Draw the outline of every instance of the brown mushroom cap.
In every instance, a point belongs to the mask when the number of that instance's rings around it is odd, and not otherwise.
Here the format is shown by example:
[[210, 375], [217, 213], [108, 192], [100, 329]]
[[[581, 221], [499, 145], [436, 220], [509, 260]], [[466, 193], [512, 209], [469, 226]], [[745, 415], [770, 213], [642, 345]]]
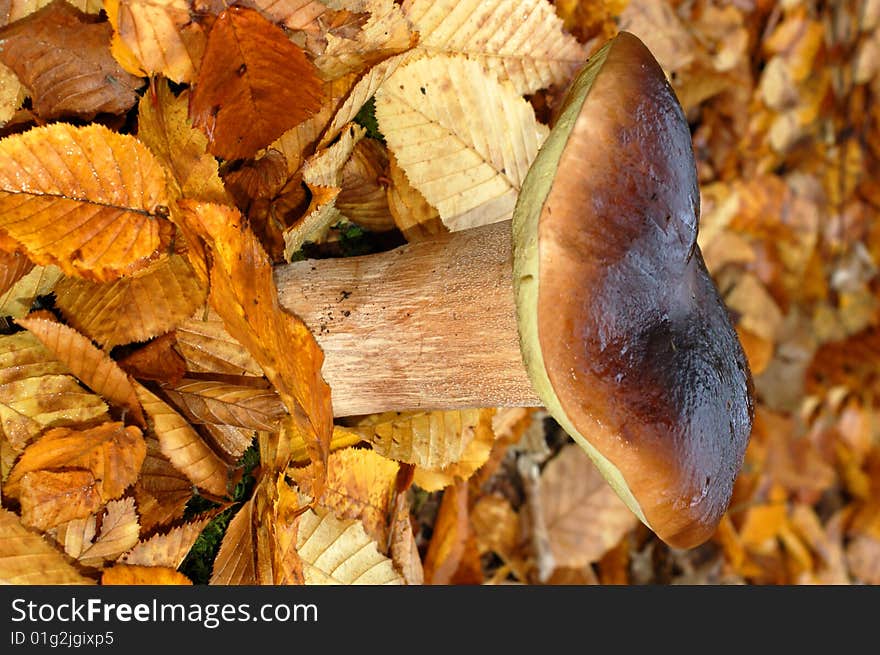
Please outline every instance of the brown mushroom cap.
[[551, 414], [591, 456], [629, 507], [664, 541], [676, 547], [694, 547], [710, 537], [727, 508], [751, 430], [753, 414], [752, 384], [746, 358], [697, 245], [699, 194], [689, 128], [681, 108], [661, 68], [645, 45], [630, 33], [621, 33], [590, 59], [567, 94], [558, 119], [525, 180], [514, 215], [514, 275], [523, 357], [536, 390]]

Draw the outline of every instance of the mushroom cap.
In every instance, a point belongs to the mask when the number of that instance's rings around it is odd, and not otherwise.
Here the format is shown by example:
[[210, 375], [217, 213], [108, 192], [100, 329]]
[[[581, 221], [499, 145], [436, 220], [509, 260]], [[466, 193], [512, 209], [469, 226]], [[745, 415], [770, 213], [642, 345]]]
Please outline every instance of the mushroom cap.
[[697, 245], [699, 193], [689, 128], [682, 109], [659, 64], [638, 37], [622, 31], [589, 60], [570, 87], [553, 128], [524, 181], [513, 218], [514, 281], [523, 358], [536, 390], [550, 413], [594, 461], [630, 509], [667, 544], [682, 548], [695, 547], [710, 537], [727, 508], [750, 434], [753, 416], [752, 381], [745, 354]]

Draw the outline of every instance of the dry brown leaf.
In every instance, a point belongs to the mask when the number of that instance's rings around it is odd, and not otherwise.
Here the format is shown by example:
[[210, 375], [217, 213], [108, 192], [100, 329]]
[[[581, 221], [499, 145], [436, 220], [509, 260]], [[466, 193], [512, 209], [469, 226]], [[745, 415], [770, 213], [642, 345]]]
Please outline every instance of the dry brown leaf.
[[[297, 545], [300, 515], [302, 510], [299, 495], [286, 481], [284, 473], [279, 471], [274, 476], [265, 476], [255, 491], [255, 519], [257, 566], [258, 581], [262, 584], [285, 585], [304, 585], [304, 576], [303, 563], [297, 550]], [[261, 448], [261, 461], [264, 452]]]
[[[332, 511], [338, 519], [359, 519], [367, 533], [379, 546], [380, 552], [387, 553], [390, 520], [399, 465], [367, 449], [346, 448], [331, 453], [328, 462], [327, 479], [324, 492], [319, 498], [313, 498], [313, 502]], [[301, 492], [311, 496], [313, 475], [309, 470], [290, 468], [287, 473], [296, 483]]]
[[610, 487], [595, 466], [577, 445], [568, 444], [544, 467], [540, 480], [540, 502], [550, 541], [550, 548], [557, 566], [581, 567], [598, 560], [611, 548], [615, 546], [626, 533], [638, 524], [637, 519]]
[[385, 585], [403, 584], [403, 579], [393, 566], [391, 560], [381, 554], [375, 541], [370, 538], [359, 521], [338, 519], [328, 509], [310, 509], [301, 514], [296, 548], [302, 560], [305, 584], [314, 585]]
[[320, 467], [315, 472], [321, 479], [325, 470], [333, 423], [333, 415], [329, 387], [321, 376], [323, 353], [308, 328], [298, 318], [287, 312], [280, 305], [270, 262], [255, 236], [243, 223], [239, 212], [233, 208], [187, 201], [185, 205], [186, 221], [192, 231], [206, 237], [212, 254], [210, 301], [214, 310], [222, 315], [226, 329], [254, 358], [279, 395], [285, 407], [306, 435], [312, 462]]
[[220, 548], [214, 561], [212, 573], [209, 584], [216, 585], [254, 585], [258, 583], [256, 564], [256, 556], [253, 530], [254, 496], [244, 504], [230, 521], [222, 540]]
[[37, 337], [49, 351], [53, 357], [64, 364], [70, 372], [91, 389], [110, 403], [130, 413], [136, 423], [142, 427], [145, 426], [142, 412], [136, 397], [133, 384], [125, 372], [104, 352], [95, 347], [88, 339], [69, 327], [56, 321], [39, 318], [27, 318], [16, 321]]
[[389, 554], [395, 568], [402, 576], [406, 585], [424, 585], [424, 570], [411, 516], [411, 507], [408, 496], [403, 489], [399, 488], [395, 502], [395, 512], [391, 522]]
[[520, 540], [520, 530], [519, 517], [507, 499], [497, 494], [491, 494], [480, 497], [474, 504], [470, 512], [470, 522], [481, 553], [490, 551], [495, 553], [506, 560], [510, 560]]
[[16, 482], [14, 490], [21, 504], [22, 520], [23, 525], [44, 531], [69, 521], [86, 517], [100, 508], [103, 503], [96, 479], [90, 471], [84, 470], [52, 471], [37, 470], [25, 473]]
[[429, 204], [423, 195], [409, 183], [405, 173], [398, 163], [393, 153], [389, 153], [389, 185], [387, 189], [387, 197], [389, 210], [396, 226], [402, 233], [408, 242], [423, 240], [449, 231], [443, 223], [437, 210]]
[[98, 124], [76, 127], [61, 122], [0, 139], [0, 227], [35, 263], [58, 265], [66, 274], [106, 281], [139, 270], [169, 244], [173, 233], [173, 225], [162, 217], [167, 213], [165, 173], [147, 148], [133, 137], [113, 132]]
[[33, 306], [37, 298], [51, 293], [63, 275], [58, 266], [35, 266], [16, 282], [4, 293], [0, 297], [0, 316], [8, 316], [14, 318], [19, 318], [27, 314]]
[[186, 363], [182, 356], [177, 352], [175, 334], [172, 332], [161, 335], [143, 346], [117, 360], [117, 364], [130, 375], [134, 378], [141, 380], [151, 380], [171, 384], [175, 384], [183, 378], [186, 372]]
[[125, 564], [118, 564], [104, 570], [101, 579], [101, 585], [193, 585], [192, 581], [183, 574], [169, 567], [136, 566]]
[[479, 63], [462, 57], [432, 56], [413, 61], [399, 68], [376, 92], [376, 116], [382, 133], [409, 181], [437, 209], [447, 227], [457, 230], [509, 219], [524, 177], [548, 132], [546, 126], [538, 123], [532, 108], [509, 84], [487, 78]]
[[178, 95], [174, 94], [166, 81], [157, 80], [145, 94], [138, 105], [138, 136], [170, 172], [169, 181], [175, 188], [175, 196], [225, 203], [230, 200], [218, 173], [218, 163], [215, 157], [207, 152], [208, 139], [202, 132], [192, 126], [188, 118], [190, 91], [185, 89]]
[[480, 63], [486, 71], [502, 80], [510, 80], [518, 94], [529, 94], [553, 84], [564, 86], [587, 58], [587, 49], [563, 29], [563, 21], [555, 14], [553, 5], [545, 0], [440, 0], [406, 0], [401, 7], [420, 34], [419, 49], [432, 54], [464, 54]]
[[30, 90], [35, 113], [45, 120], [68, 115], [90, 120], [100, 113], [122, 114], [133, 106], [137, 98], [136, 91], [142, 84], [142, 80], [124, 71], [111, 56], [109, 46], [112, 31], [110, 25], [82, 12], [62, 0], [56, 0], [47, 6], [0, 30], [0, 61], [14, 71], [20, 82]]
[[137, 384], [135, 388], [151, 430], [159, 440], [162, 454], [196, 486], [218, 496], [226, 496], [229, 471], [229, 467], [205, 442], [192, 426], [166, 403], [141, 385]]
[[205, 381], [185, 379], [176, 384], [163, 386], [163, 392], [187, 417], [193, 423], [204, 423], [234, 426], [255, 430], [273, 431], [278, 429], [278, 421], [286, 413], [277, 394], [273, 390], [242, 386], [216, 381]]
[[17, 516], [6, 508], [0, 508], [0, 580], [3, 584], [24, 585], [49, 585], [94, 584], [94, 581], [80, 574], [60, 551], [53, 547], [43, 536], [24, 527]]
[[227, 332], [222, 319], [213, 312], [206, 313], [200, 310], [193, 316], [181, 323], [175, 332], [178, 352], [185, 358], [188, 371], [198, 373], [213, 373], [239, 376], [262, 377], [263, 372], [258, 363], [242, 345]]
[[[110, 23], [115, 27], [113, 51], [123, 68], [136, 75], [162, 75], [175, 82], [190, 83], [194, 80], [198, 64], [204, 51], [207, 38], [200, 24], [192, 20], [190, 13], [190, 4], [185, 0], [110, 0], [105, 3]], [[130, 68], [129, 52], [138, 63], [138, 67]], [[121, 53], [117, 41], [124, 45], [125, 51]]]
[[162, 453], [158, 439], [148, 434], [145, 439], [147, 447], [147, 452], [140, 474], [133, 491], [140, 515], [140, 521], [143, 533], [148, 533], [158, 526], [167, 524], [182, 517], [186, 504], [193, 495], [193, 485], [183, 473], [177, 470]]
[[230, 425], [222, 425], [209, 423], [202, 426], [203, 431], [211, 441], [214, 447], [226, 453], [229, 459], [237, 461], [253, 443], [256, 434], [254, 430]]
[[880, 585], [880, 539], [870, 535], [859, 535], [846, 546], [846, 553], [847, 563], [853, 576], [860, 584], [871, 585]]
[[37, 441], [27, 447], [11, 472], [4, 486], [4, 492], [13, 497], [18, 496], [23, 475], [35, 472], [80, 469], [90, 472], [94, 477], [102, 503], [118, 498], [138, 477], [146, 452], [146, 447], [140, 429], [134, 426], [125, 426], [120, 422], [107, 422], [92, 428], [77, 430], [66, 428], [54, 428], [45, 432]]
[[309, 117], [320, 107], [321, 85], [314, 68], [300, 49], [288, 39], [283, 30], [265, 19], [255, 10], [234, 6], [223, 11], [213, 24], [190, 103], [190, 115], [194, 124], [208, 136], [208, 151], [225, 159], [249, 157], [272, 142], [287, 130]]
[[56, 287], [57, 305], [65, 319], [70, 325], [108, 349], [118, 345], [147, 340], [176, 327], [192, 315], [193, 311], [204, 303], [206, 292], [185, 258], [175, 254], [161, 260], [130, 276], [104, 283], [68, 278], [62, 280]]
[[144, 566], [162, 566], [177, 569], [182, 563], [200, 534], [211, 521], [213, 517], [207, 517], [187, 522], [166, 532], [155, 534], [148, 539], [135, 544], [119, 559], [121, 563]]
[[[12, 286], [33, 269], [33, 263], [20, 253], [0, 251], [0, 295], [6, 294]], [[0, 301], [0, 305], [4, 304]]]
[[365, 138], [356, 145], [349, 160], [342, 167], [341, 190], [336, 202], [337, 209], [349, 220], [371, 231], [378, 232], [394, 229], [395, 224], [389, 210], [386, 188], [384, 181], [388, 165], [388, 153], [380, 141], [370, 138]]
[[467, 540], [471, 532], [469, 519], [467, 482], [459, 480], [445, 489], [438, 513], [434, 522], [432, 536], [424, 559], [424, 572], [426, 584], [436, 584], [441, 585], [450, 584], [461, 563], [465, 550]]
[[55, 538], [64, 548], [65, 552], [85, 566], [100, 567], [106, 562], [114, 560], [137, 544], [140, 528], [133, 498], [130, 497], [108, 503], [102, 516], [99, 529], [96, 514], [69, 522], [59, 527]]

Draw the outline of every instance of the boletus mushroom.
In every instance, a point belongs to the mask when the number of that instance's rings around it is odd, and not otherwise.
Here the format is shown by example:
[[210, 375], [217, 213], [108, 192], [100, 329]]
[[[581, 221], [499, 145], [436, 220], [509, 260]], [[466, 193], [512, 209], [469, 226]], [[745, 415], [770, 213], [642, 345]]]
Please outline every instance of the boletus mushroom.
[[324, 376], [333, 390], [334, 413], [339, 416], [392, 410], [492, 406], [543, 406], [592, 459], [630, 509], [667, 544], [685, 549], [710, 538], [728, 505], [750, 433], [753, 415], [752, 384], [746, 358], [697, 245], [699, 194], [688, 123], [659, 64], [638, 37], [622, 32], [591, 57], [570, 87], [548, 137], [525, 179], [512, 220], [454, 233], [379, 254], [346, 259], [308, 260], [281, 267], [275, 272], [283, 304], [307, 322], [325, 353]]

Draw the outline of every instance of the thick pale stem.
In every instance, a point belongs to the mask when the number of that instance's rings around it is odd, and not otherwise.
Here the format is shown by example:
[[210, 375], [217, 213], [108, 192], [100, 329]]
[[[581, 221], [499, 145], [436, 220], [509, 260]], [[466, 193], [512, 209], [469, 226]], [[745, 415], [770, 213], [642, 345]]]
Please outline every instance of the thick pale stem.
[[513, 296], [510, 221], [440, 236], [433, 240], [409, 244], [388, 252], [360, 257], [302, 261], [279, 267], [275, 273], [281, 304], [305, 321], [326, 354], [322, 373], [332, 390], [334, 415], [343, 416], [392, 411], [504, 406], [540, 406], [521, 359]]

